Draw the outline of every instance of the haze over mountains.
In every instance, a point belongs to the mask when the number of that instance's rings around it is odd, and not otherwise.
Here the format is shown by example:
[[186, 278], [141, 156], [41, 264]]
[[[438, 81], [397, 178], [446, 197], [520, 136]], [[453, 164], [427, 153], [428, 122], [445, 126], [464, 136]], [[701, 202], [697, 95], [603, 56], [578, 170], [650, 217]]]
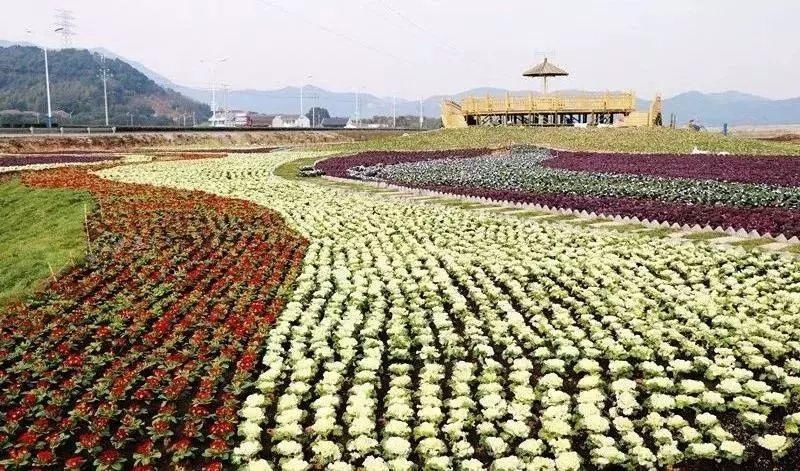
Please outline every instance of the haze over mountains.
[[[724, 123], [731, 125], [751, 125], [800, 123], [800, 97], [786, 100], [772, 100], [736, 91], [729, 91], [718, 93], [705, 93], [690, 91], [663, 100], [665, 123], [673, 112], [679, 123], [685, 123], [692, 119], [708, 126], [720, 126]], [[227, 106], [232, 109], [245, 109], [265, 113], [299, 113], [300, 87], [286, 87], [278, 90], [232, 90], [227, 93]], [[355, 109], [355, 92], [332, 92], [314, 86], [305, 86], [304, 91], [304, 104], [306, 109], [317, 104], [328, 109], [332, 116], [351, 116]], [[487, 87], [469, 90], [449, 96], [431, 96], [422, 101], [424, 116], [439, 117], [440, 106], [443, 99], [459, 99], [469, 96], [504, 95], [508, 90]], [[362, 117], [377, 115], [388, 116], [392, 114], [393, 98], [377, 96], [363, 92], [359, 97]], [[419, 115], [420, 102], [397, 98], [397, 115]], [[210, 91], [178, 86], [174, 86], [177, 91], [198, 101], [210, 102]], [[651, 101], [640, 97], [637, 101], [637, 108], [644, 110], [649, 107]], [[509, 91], [513, 94], [528, 94], [529, 90]], [[217, 102], [222, 103], [222, 95], [218, 91]]]
[[[728, 91], [716, 93], [704, 93], [697, 91], [688, 91], [672, 97], [663, 97], [665, 123], [673, 112], [681, 124], [693, 119], [707, 126], [720, 126], [724, 123], [732, 125], [800, 124], [800, 97], [782, 100], [774, 100], [737, 91]], [[299, 110], [300, 87], [285, 87], [277, 90], [232, 90], [227, 93], [227, 106], [232, 109], [245, 109], [268, 114], [286, 113], [297, 114]], [[309, 85], [304, 88], [304, 105], [306, 109], [316, 105], [327, 108], [332, 116], [350, 116], [355, 112], [355, 91], [336, 92]], [[425, 98], [422, 102], [424, 116], [435, 117], [440, 116], [440, 106], [443, 99], [461, 99], [467, 96], [501, 95], [507, 92], [514, 94], [527, 94], [532, 90], [508, 90], [500, 88], [484, 87], [464, 91], [448, 96], [438, 95]], [[181, 86], [139, 64], [128, 62], [156, 82], [201, 102], [210, 103], [211, 97], [209, 90]], [[362, 118], [377, 115], [392, 115], [393, 97], [382, 97], [362, 92], [359, 96]], [[396, 98], [397, 115], [418, 115], [420, 108], [419, 101]], [[636, 106], [640, 109], [648, 109], [651, 97], [638, 97]], [[223, 95], [218, 91], [217, 102], [222, 105]], [[574, 90], [564, 90], [571, 92], [581, 92]]]
[[[717, 93], [704, 93], [696, 91], [688, 91], [672, 97], [664, 97], [664, 121], [668, 122], [670, 114], [674, 113], [679, 123], [685, 123], [692, 119], [707, 126], [734, 125], [800, 124], [800, 97], [781, 100], [774, 100], [736, 91], [728, 91]], [[217, 106], [271, 114], [297, 114], [300, 110], [300, 87], [285, 87], [277, 90], [231, 90], [226, 93], [217, 90]], [[356, 91], [330, 91], [309, 84], [303, 88], [305, 112], [314, 105], [327, 108], [332, 116], [350, 117], [355, 113]], [[90, 50], [110, 58], [123, 60], [162, 87], [171, 89], [199, 102], [211, 104], [211, 90], [183, 86], [175, 83], [166, 77], [140, 63], [125, 58], [102, 48]], [[437, 95], [423, 99], [421, 104], [424, 116], [439, 117], [442, 99], [460, 99], [467, 96], [503, 95], [507, 92], [514, 94], [527, 94], [532, 90], [507, 90], [499, 88], [484, 87], [465, 91], [448, 96]], [[393, 109], [393, 97], [383, 97], [364, 92], [359, 94], [361, 117], [380, 115], [390, 116]], [[418, 115], [420, 111], [420, 101], [396, 98], [396, 115]], [[639, 97], [636, 104], [640, 110], [649, 107], [651, 97]], [[18, 44], [0, 40], [0, 47]], [[582, 91], [564, 90], [575, 93]]]

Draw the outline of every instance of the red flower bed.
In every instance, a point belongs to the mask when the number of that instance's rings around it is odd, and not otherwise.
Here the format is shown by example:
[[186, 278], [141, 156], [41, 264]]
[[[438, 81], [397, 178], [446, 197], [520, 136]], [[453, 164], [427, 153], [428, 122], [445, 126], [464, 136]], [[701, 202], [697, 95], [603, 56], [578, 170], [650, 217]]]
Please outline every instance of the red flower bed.
[[29, 166], [27, 165], [50, 164], [79, 163], [94, 163], [104, 161], [112, 161], [119, 160], [122, 156], [114, 155], [68, 154], [60, 154], [56, 155], [52, 154], [34, 154], [29, 155], [10, 155], [0, 156], [0, 167]]
[[543, 161], [543, 165], [547, 167], [586, 172], [604, 172], [608, 173], [645, 175], [672, 178], [683, 178], [713, 180], [746, 183], [758, 183], [782, 186], [800, 186], [800, 158], [775, 156], [731, 156], [707, 155], [645, 154], [624, 154], [557, 151], [554, 158]]
[[446, 159], [467, 158], [485, 155], [491, 152], [485, 149], [468, 149], [464, 150], [431, 151], [419, 152], [381, 151], [365, 152], [349, 156], [330, 158], [317, 163], [314, 167], [329, 176], [344, 178], [349, 178], [347, 170], [354, 167], [361, 166], [388, 165]]
[[283, 293], [299, 268], [307, 242], [288, 228], [277, 214], [251, 203], [191, 192], [109, 182], [74, 167], [22, 175], [27, 185], [91, 190], [99, 209], [89, 218], [90, 252], [86, 262], [62, 275], [26, 305], [17, 305], [0, 314], [0, 467], [51, 466], [60, 469], [167, 469], [221, 469], [228, 458], [234, 442], [236, 412], [245, 396], [244, 389], [255, 377], [255, 366], [271, 324], [284, 305]]

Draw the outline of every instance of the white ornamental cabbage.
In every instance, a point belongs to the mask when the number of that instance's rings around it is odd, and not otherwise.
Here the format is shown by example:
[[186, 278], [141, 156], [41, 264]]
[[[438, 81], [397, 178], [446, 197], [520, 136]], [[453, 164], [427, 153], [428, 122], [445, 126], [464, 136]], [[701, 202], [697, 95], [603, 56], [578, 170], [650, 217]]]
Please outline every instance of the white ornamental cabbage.
[[246, 421], [241, 423], [238, 427], [238, 434], [247, 440], [252, 439], [256, 439], [261, 436], [262, 430], [261, 426], [257, 423]]
[[726, 440], [720, 443], [719, 449], [723, 456], [728, 459], [732, 460], [736, 462], [741, 462], [745, 454], [745, 447], [740, 443], [736, 441], [730, 440]]
[[555, 459], [555, 466], [558, 471], [578, 471], [581, 467], [581, 460], [579, 456], [576, 452], [565, 452], [557, 455]]
[[265, 418], [264, 412], [261, 407], [253, 407], [247, 406], [240, 411], [240, 415], [250, 422], [259, 423], [263, 422]]
[[690, 443], [686, 448], [685, 453], [687, 457], [698, 459], [712, 459], [716, 457], [717, 453], [717, 447], [712, 443]]
[[389, 467], [383, 459], [378, 457], [369, 456], [364, 460], [363, 467], [366, 471], [389, 471]]
[[260, 459], [255, 461], [251, 461], [247, 463], [247, 471], [272, 471], [272, 467], [265, 459]]
[[323, 465], [335, 462], [341, 459], [342, 455], [340, 447], [332, 441], [326, 440], [319, 440], [312, 443], [311, 448], [314, 454], [314, 460], [318, 465]]
[[775, 435], [768, 434], [755, 438], [758, 445], [772, 452], [776, 458], [780, 458], [788, 452], [793, 443], [791, 439], [781, 435]]
[[248, 459], [252, 457], [258, 453], [263, 448], [260, 442], [253, 440], [245, 440], [238, 446], [233, 449], [233, 454], [240, 458]]
[[408, 440], [398, 437], [389, 437], [384, 440], [383, 447], [384, 453], [389, 457], [407, 457], [411, 452], [411, 445]]
[[281, 462], [281, 471], [308, 471], [311, 467], [307, 462], [299, 458], [293, 458]]
[[523, 469], [523, 463], [518, 457], [514, 456], [509, 456], [505, 457], [499, 458], [493, 461], [489, 469], [493, 471], [515, 471]]
[[614, 446], [603, 446], [603, 447], [592, 449], [592, 462], [602, 467], [612, 465], [619, 465], [623, 463], [627, 460], [627, 456]]

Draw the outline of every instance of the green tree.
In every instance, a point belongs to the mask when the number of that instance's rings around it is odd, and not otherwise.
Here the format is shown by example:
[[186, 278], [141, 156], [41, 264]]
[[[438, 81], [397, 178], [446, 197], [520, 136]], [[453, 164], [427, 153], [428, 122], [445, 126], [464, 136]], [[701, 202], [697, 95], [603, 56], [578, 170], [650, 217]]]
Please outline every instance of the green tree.
[[311, 123], [311, 127], [318, 127], [321, 123], [323, 119], [326, 119], [331, 117], [328, 110], [326, 108], [318, 107], [312, 107], [305, 115]]

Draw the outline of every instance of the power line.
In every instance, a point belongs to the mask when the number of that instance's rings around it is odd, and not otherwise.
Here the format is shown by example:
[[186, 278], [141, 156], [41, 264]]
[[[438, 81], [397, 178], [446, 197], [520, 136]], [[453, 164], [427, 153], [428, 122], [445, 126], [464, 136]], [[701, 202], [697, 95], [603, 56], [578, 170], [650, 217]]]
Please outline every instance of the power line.
[[61, 9], [57, 9], [55, 17], [56, 21], [55, 25], [62, 38], [62, 42], [63, 48], [70, 48], [72, 45], [72, 39], [75, 35], [75, 18], [71, 10]]
[[354, 38], [318, 23], [298, 13], [287, 9], [281, 5], [269, 0], [257, 0], [260, 4], [279, 10], [288, 15], [296, 16], [306, 23], [318, 29], [362, 47], [383, 56], [389, 57], [397, 61], [402, 62], [408, 65], [415, 66], [413, 62], [389, 52], [377, 48], [366, 42]]
[[375, 0], [379, 4], [385, 9], [401, 19], [411, 26], [434, 39], [436, 44], [452, 53], [463, 56], [467, 55], [464, 52], [456, 48], [445, 41], [441, 40], [436, 34], [422, 26], [407, 15], [395, 8], [386, 0]]

